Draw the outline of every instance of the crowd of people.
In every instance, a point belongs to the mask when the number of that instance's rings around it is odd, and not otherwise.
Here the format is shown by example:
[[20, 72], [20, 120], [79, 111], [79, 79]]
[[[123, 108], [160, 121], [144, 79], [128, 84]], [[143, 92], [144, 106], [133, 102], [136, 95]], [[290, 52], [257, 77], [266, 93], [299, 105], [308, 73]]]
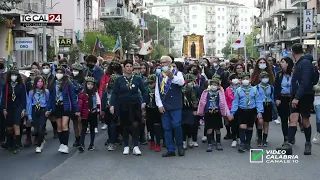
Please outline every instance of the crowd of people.
[[[75, 140], [73, 147], [78, 148], [79, 152], [85, 152], [85, 135], [90, 132], [90, 143], [87, 150], [94, 150], [94, 142], [99, 120], [104, 123], [101, 129], [108, 131], [108, 137], [105, 144], [108, 151], [113, 151], [123, 143], [123, 154], [128, 155], [131, 150], [133, 155], [142, 155], [139, 145], [146, 145], [149, 139], [150, 149], [160, 153], [164, 147], [168, 150], [161, 155], [165, 157], [175, 156], [177, 151], [179, 156], [184, 156], [187, 148], [198, 147], [199, 126], [203, 121], [204, 127], [202, 142], [207, 143], [206, 152], [212, 152], [214, 148], [219, 151], [223, 150], [221, 132], [224, 126], [227, 132], [223, 139], [230, 140], [232, 147], [238, 148], [238, 152], [242, 153], [251, 149], [253, 131], [256, 131], [257, 139], [255, 146], [260, 147], [268, 147], [269, 123], [273, 121], [279, 125], [278, 116], [280, 117], [283, 136], [283, 144], [279, 149], [286, 150], [287, 154], [292, 154], [292, 146], [295, 142], [295, 136], [298, 124], [305, 135], [305, 155], [311, 155], [311, 134], [310, 114], [314, 104], [317, 116], [317, 132], [312, 141], [317, 144], [320, 140], [320, 88], [318, 68], [319, 62], [314, 65], [312, 56], [303, 54], [303, 50], [301, 44], [293, 44], [292, 49], [292, 57], [283, 57], [278, 64], [273, 57], [262, 57], [256, 60], [252, 59], [247, 61], [236, 59], [221, 61], [217, 58], [197, 60], [188, 60], [184, 62], [175, 62], [173, 56], [164, 56], [158, 61], [144, 61], [142, 56], [136, 56], [135, 60], [124, 60], [114, 59], [110, 61], [91, 55], [85, 56], [85, 62], [69, 65], [67, 59], [55, 57], [54, 65], [33, 63], [31, 67], [30, 77], [23, 79], [17, 68], [11, 68], [6, 73], [0, 72], [3, 83], [1, 83], [1, 105], [0, 126], [2, 147], [17, 154], [22, 146], [22, 133], [25, 127], [26, 134], [25, 147], [36, 146], [35, 152], [40, 153], [45, 150], [46, 122], [50, 120], [53, 130], [54, 138], [59, 139], [60, 145], [58, 151], [65, 154], [69, 153], [69, 128], [73, 128]], [[0, 62], [0, 70], [5, 69], [4, 64]], [[32, 128], [35, 137], [32, 139]], [[73, 127], [69, 126], [72, 119]]]

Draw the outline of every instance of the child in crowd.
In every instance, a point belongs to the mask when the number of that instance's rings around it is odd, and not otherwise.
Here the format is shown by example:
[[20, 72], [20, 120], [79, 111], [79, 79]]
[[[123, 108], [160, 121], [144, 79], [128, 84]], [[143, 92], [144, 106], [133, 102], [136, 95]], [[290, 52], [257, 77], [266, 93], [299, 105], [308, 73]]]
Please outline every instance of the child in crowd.
[[232, 103], [231, 113], [230, 120], [234, 120], [234, 116], [237, 112], [237, 118], [239, 126], [239, 131], [241, 143], [238, 152], [242, 153], [246, 151], [251, 149], [251, 145], [250, 145], [252, 137], [253, 130], [253, 126], [256, 118], [262, 119], [263, 108], [263, 104], [260, 98], [259, 99], [259, 94], [256, 87], [250, 85], [250, 73], [241, 73], [242, 85], [236, 91], [234, 95], [234, 99]]
[[213, 147], [212, 142], [213, 137], [214, 135], [213, 130], [215, 131], [216, 135], [216, 141], [217, 145], [216, 149], [220, 151], [223, 150], [221, 142], [221, 134], [220, 129], [223, 128], [222, 117], [223, 116], [229, 116], [230, 112], [227, 105], [224, 92], [223, 90], [220, 86], [220, 80], [216, 78], [211, 79], [213, 80], [209, 80], [209, 84], [208, 89], [204, 90], [201, 96], [198, 108], [197, 114], [200, 116], [204, 116], [206, 133], [207, 133], [208, 143], [207, 152], [212, 152]]

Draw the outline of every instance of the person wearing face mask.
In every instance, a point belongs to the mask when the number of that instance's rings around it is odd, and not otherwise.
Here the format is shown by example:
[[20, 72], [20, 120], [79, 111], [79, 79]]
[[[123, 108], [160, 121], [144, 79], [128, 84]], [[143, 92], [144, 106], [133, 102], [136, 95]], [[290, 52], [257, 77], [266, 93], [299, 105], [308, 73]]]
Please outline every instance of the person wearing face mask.
[[183, 147], [182, 132], [181, 123], [183, 102], [182, 95], [182, 87], [184, 84], [184, 78], [182, 72], [176, 70], [171, 67], [172, 59], [168, 56], [164, 56], [160, 58], [160, 63], [162, 67], [162, 73], [157, 76], [157, 79], [155, 91], [156, 104], [162, 117], [162, 123], [164, 131], [164, 134], [167, 151], [166, 153], [162, 154], [162, 157], [170, 157], [176, 155], [175, 149], [176, 150], [172, 135], [172, 130], [174, 130], [174, 135], [176, 144], [178, 147], [178, 156], [184, 156], [185, 154]]
[[254, 86], [258, 85], [259, 84], [261, 80], [260, 78], [260, 74], [262, 71], [266, 71], [269, 75], [269, 83], [273, 85], [275, 81], [274, 82], [274, 77], [272, 69], [268, 62], [267, 62], [265, 58], [259, 58], [257, 61], [251, 76], [251, 85]]
[[[51, 68], [49, 63], [43, 63], [42, 66], [42, 71], [41, 76], [44, 78], [45, 82], [45, 87], [48, 88], [50, 83], [52, 83], [54, 81], [55, 77], [56, 76], [51, 73]], [[50, 121], [52, 125], [54, 137], [54, 139], [58, 138], [57, 129], [57, 125], [56, 121], [53, 117], [49, 117]], [[37, 144], [36, 140], [37, 140], [35, 137], [35, 143], [33, 144]], [[46, 125], [45, 123], [45, 127], [46, 129]], [[45, 133], [46, 135], [46, 132]]]
[[[229, 76], [230, 86], [227, 88], [226, 89], [225, 93], [227, 105], [228, 105], [228, 109], [231, 110], [232, 106], [232, 103], [234, 99], [234, 93], [235, 93], [237, 88], [240, 87], [240, 81], [237, 75], [237, 74], [234, 73]], [[237, 115], [235, 115], [235, 119], [231, 121], [229, 121], [229, 125], [231, 128], [231, 132], [230, 132], [229, 128], [226, 127], [227, 131], [227, 135], [229, 136], [231, 136], [232, 140], [231, 148], [232, 147], [236, 148], [237, 144], [240, 145], [239, 136], [239, 128], [237, 120]], [[229, 131], [229, 135], [228, 135], [228, 131]], [[238, 139], [238, 143], [237, 141]]]
[[200, 74], [198, 66], [194, 65], [190, 65], [188, 66], [187, 67], [187, 72], [194, 75], [196, 78], [195, 82], [198, 87], [199, 87], [197, 92], [197, 96], [199, 99], [202, 93], [205, 88], [206, 82], [206, 77]]
[[27, 106], [28, 122], [32, 123], [33, 124], [36, 135], [37, 140], [36, 149], [36, 153], [41, 153], [44, 147], [45, 142], [44, 137], [44, 128], [47, 118], [45, 117], [45, 113], [47, 110], [46, 108], [48, 104], [49, 100], [49, 92], [45, 87], [45, 81], [43, 77], [39, 76], [36, 76], [34, 80], [34, 84], [32, 88], [28, 93], [27, 102]]
[[269, 124], [272, 120], [272, 104], [274, 104], [275, 103], [274, 98], [274, 88], [269, 82], [269, 75], [268, 73], [263, 71], [260, 75], [261, 81], [261, 83], [256, 86], [258, 91], [260, 100], [258, 100], [263, 102], [264, 111], [262, 115], [262, 119], [258, 119], [257, 125], [258, 124], [257, 132], [258, 134], [258, 138], [257, 147], [267, 147], [268, 145], [267, 139], [268, 135], [269, 128]]
[[[198, 103], [198, 99], [196, 91], [198, 87], [196, 83], [196, 76], [193, 74], [187, 74], [186, 73], [185, 78], [186, 83], [182, 90], [183, 95], [183, 99], [182, 120], [183, 142], [183, 148], [185, 149], [189, 148], [198, 147], [197, 139], [198, 131], [198, 121], [197, 112], [196, 114]], [[188, 142], [187, 140], [188, 137]]]
[[[83, 89], [84, 77], [83, 72], [82, 74], [83, 69], [82, 65], [78, 63], [75, 63], [71, 65], [72, 69], [71, 82], [73, 83], [75, 92], [77, 99], [79, 94]], [[78, 147], [80, 144], [80, 126], [79, 126], [81, 122], [79, 122], [80, 120], [77, 116], [73, 115], [71, 118], [73, 121], [73, 125], [75, 137], [75, 141], [73, 145], [73, 147]]]
[[212, 67], [211, 72], [212, 70], [212, 75], [218, 74], [217, 75], [221, 76], [221, 74], [225, 71], [220, 67], [219, 62], [220, 62], [219, 58], [214, 58], [212, 61]]
[[2, 107], [4, 117], [6, 121], [7, 133], [7, 146], [14, 154], [18, 153], [21, 146], [21, 135], [20, 128], [21, 120], [26, 114], [26, 104], [27, 106], [26, 99], [27, 99], [25, 86], [19, 73], [18, 69], [12, 68], [7, 74], [6, 82], [2, 90], [1, 109]]
[[239, 126], [239, 132], [241, 144], [238, 150], [239, 153], [242, 153], [246, 151], [251, 149], [251, 142], [253, 130], [253, 126], [255, 122], [256, 118], [262, 119], [262, 114], [264, 111], [263, 107], [263, 103], [259, 95], [258, 91], [256, 87], [250, 84], [250, 73], [246, 72], [241, 75], [242, 81], [242, 85], [238, 88], [234, 94], [234, 99], [232, 105], [231, 111], [231, 116], [228, 120], [234, 120], [235, 113], [237, 113], [238, 122]]
[[97, 61], [97, 57], [93, 55], [88, 55], [85, 60], [86, 62], [87, 68], [88, 69], [84, 70], [85, 77], [92, 76], [90, 77], [94, 77], [96, 84], [97, 88], [99, 88], [102, 77], [104, 73], [103, 69], [96, 65]]
[[[40, 75], [40, 71], [36, 69], [32, 69], [30, 72], [30, 74], [25, 84], [26, 88], [26, 92], [28, 93], [33, 89], [34, 85], [34, 81], [36, 77]], [[30, 147], [32, 145], [31, 138], [31, 122], [30, 124], [28, 120], [25, 124], [26, 128], [26, 137], [27, 135], [26, 140], [24, 146], [26, 147]], [[37, 142], [37, 138], [35, 137], [34, 141]]]
[[225, 97], [224, 91], [220, 86], [220, 80], [216, 78], [214, 78], [208, 81], [208, 89], [204, 90], [201, 96], [198, 108], [197, 113], [200, 116], [204, 116], [205, 122], [205, 127], [208, 140], [207, 152], [212, 152], [213, 148], [213, 143], [212, 141], [214, 137], [214, 133], [216, 136], [216, 148], [218, 151], [222, 151], [223, 149], [221, 142], [221, 134], [220, 129], [224, 127], [223, 126], [222, 117], [225, 116], [229, 117], [230, 116], [230, 112], [227, 106], [227, 103]]
[[50, 93], [49, 101], [46, 114], [47, 117], [51, 116], [56, 119], [57, 125], [57, 129], [60, 145], [58, 151], [65, 154], [69, 153], [68, 143], [69, 139], [69, 120], [73, 115], [74, 112], [76, 116], [80, 116], [80, 110], [77, 101], [74, 85], [70, 81], [68, 77], [65, 73], [65, 68], [59, 65], [56, 69], [56, 80], [51, 83], [48, 88]]
[[82, 129], [81, 134], [80, 145], [77, 149], [81, 152], [83, 152], [85, 147], [84, 143], [86, 134], [86, 130], [88, 126], [89, 123], [90, 125], [90, 135], [91, 139], [90, 140], [90, 144], [88, 148], [91, 151], [95, 149], [94, 146], [95, 134], [94, 129], [97, 125], [97, 115], [100, 111], [101, 104], [101, 100], [99, 96], [98, 92], [95, 86], [95, 81], [93, 77], [86, 77], [85, 79], [85, 83], [84, 88], [79, 95], [78, 103], [79, 105], [81, 117]]

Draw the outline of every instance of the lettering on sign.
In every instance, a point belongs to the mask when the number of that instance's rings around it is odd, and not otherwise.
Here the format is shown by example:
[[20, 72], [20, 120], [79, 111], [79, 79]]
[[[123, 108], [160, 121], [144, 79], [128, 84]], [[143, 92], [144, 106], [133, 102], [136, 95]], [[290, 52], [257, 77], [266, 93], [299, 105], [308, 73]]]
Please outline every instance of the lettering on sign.
[[71, 47], [72, 43], [73, 45], [72, 38], [62, 38], [64, 39], [59, 39], [59, 47]]
[[34, 38], [32, 37], [16, 37], [14, 43], [15, 41], [15, 50], [26, 51], [34, 50]]
[[313, 10], [311, 9], [307, 9], [303, 11], [303, 32], [312, 32], [314, 31], [313, 26]]

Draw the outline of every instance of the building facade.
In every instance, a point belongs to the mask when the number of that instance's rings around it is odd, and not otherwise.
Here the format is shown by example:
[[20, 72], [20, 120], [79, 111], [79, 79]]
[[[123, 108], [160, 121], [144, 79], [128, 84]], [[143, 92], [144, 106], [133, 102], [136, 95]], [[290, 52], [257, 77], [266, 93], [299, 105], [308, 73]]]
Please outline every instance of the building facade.
[[240, 5], [238, 4], [206, 2], [192, 1], [186, 1], [178, 3], [171, 3], [159, 0], [153, 3], [149, 8], [152, 14], [170, 19], [171, 25], [175, 28], [171, 34], [171, 38], [174, 43], [172, 48], [177, 54], [182, 56], [183, 36], [195, 33], [195, 34], [204, 36], [205, 56], [214, 56], [223, 57], [222, 49], [224, 48], [228, 40], [236, 40], [239, 36], [240, 33], [248, 34], [252, 31], [253, 21], [251, 20], [253, 16], [253, 10], [256, 8]]

